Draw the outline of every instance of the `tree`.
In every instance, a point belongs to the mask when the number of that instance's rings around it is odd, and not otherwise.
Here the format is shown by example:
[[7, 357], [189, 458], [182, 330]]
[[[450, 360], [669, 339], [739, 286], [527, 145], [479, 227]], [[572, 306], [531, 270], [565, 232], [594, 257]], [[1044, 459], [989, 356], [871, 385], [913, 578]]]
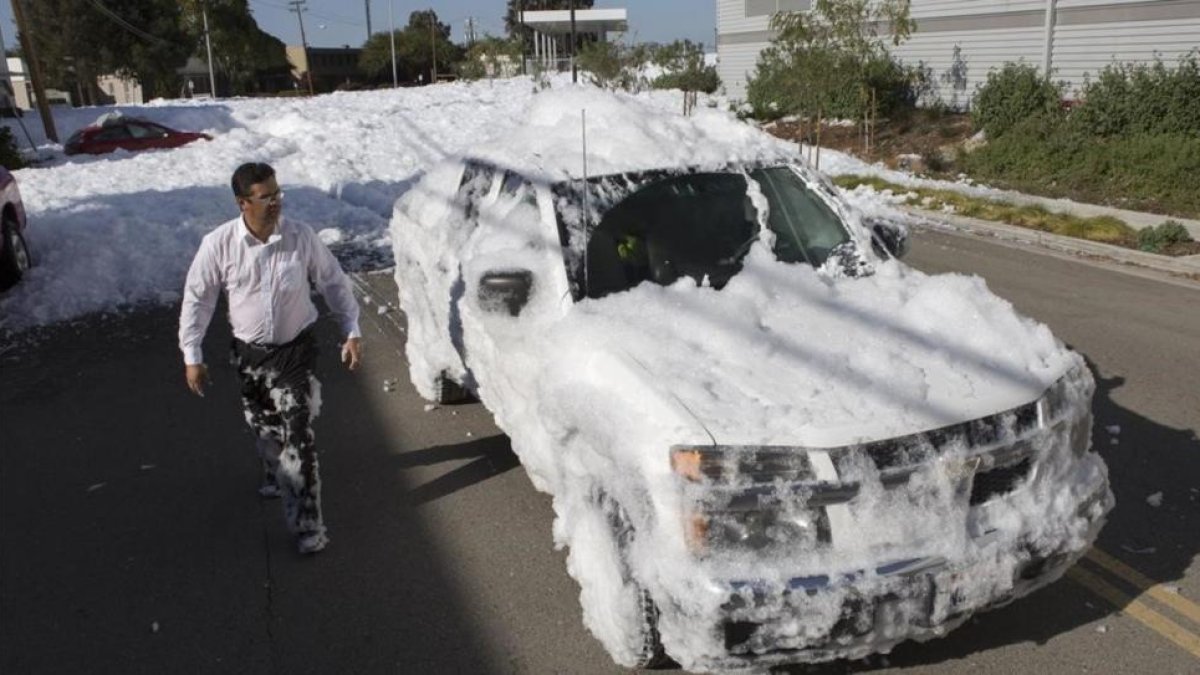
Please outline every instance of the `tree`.
[[772, 18], [771, 27], [779, 33], [760, 57], [755, 75], [748, 84], [747, 98], [759, 117], [776, 117], [792, 113], [816, 118], [818, 137], [822, 119], [829, 114], [859, 119], [873, 119], [878, 112], [914, 102], [913, 74], [900, 66], [889, 55], [887, 43], [898, 47], [916, 27], [910, 17], [908, 0], [816, 0], [809, 12], [778, 13]]
[[[111, 14], [105, 13], [105, 18], [116, 30], [111, 30], [101, 51], [105, 71], [136, 79], [141, 85], [145, 96], [154, 97], [176, 95], [178, 78], [177, 71], [184, 66], [193, 51], [190, 38], [183, 29], [180, 4], [172, 0], [107, 0], [105, 5]], [[96, 5], [91, 5], [93, 11], [97, 11]]]
[[99, 102], [99, 92], [95, 77], [102, 71], [100, 51], [103, 36], [107, 34], [107, 27], [101, 15], [94, 11], [85, 11], [82, 0], [40, 0], [36, 2], [17, 0], [22, 3], [32, 41], [44, 76], [52, 86], [76, 92], [82, 105]]
[[[439, 73], [453, 73], [462, 57], [462, 48], [450, 41], [451, 26], [438, 21], [436, 12], [429, 10], [411, 12], [408, 26], [395, 33], [397, 71], [400, 81], [413, 82], [420, 78], [431, 84], [433, 80], [434, 45], [436, 45], [437, 69]], [[364, 45], [360, 56], [359, 67], [367, 75], [379, 80], [390, 78], [392, 60], [390, 35], [386, 32], [373, 34]]]
[[262, 78], [275, 73], [288, 74], [290, 70], [284, 43], [277, 38], [261, 30], [251, 13], [247, 0], [182, 0], [184, 26], [193, 46], [193, 55], [207, 61], [207, 51], [205, 46], [202, 8], [207, 7], [208, 21], [215, 71], [227, 81], [233, 95], [258, 92]]
[[651, 62], [661, 69], [662, 73], [653, 81], [652, 86], [657, 89], [678, 89], [684, 92], [683, 112], [687, 116], [695, 108], [699, 92], [710, 94], [715, 92], [720, 85], [720, 80], [715, 66], [706, 65], [702, 45], [693, 43], [689, 40], [678, 40], [670, 44], [653, 49]]
[[651, 59], [651, 48], [646, 45], [627, 46], [616, 42], [593, 42], [584, 45], [579, 53], [578, 62], [579, 69], [584, 72], [594, 85], [607, 89], [631, 91], [640, 91], [648, 84], [644, 75], [645, 66]]
[[173, 89], [175, 71], [185, 64], [191, 49], [190, 41], [182, 28], [179, 4], [171, 0], [106, 0], [102, 3], [85, 0], [22, 0], [30, 32], [45, 76], [58, 86], [75, 90], [81, 104], [102, 103], [96, 76], [111, 73], [136, 78], [148, 95], [169, 95]]
[[507, 77], [519, 73], [519, 61], [521, 57], [521, 45], [518, 39], [514, 38], [507, 39], [490, 36], [486, 36], [469, 49], [459, 67], [459, 75], [465, 79], [475, 79], [501, 77]]

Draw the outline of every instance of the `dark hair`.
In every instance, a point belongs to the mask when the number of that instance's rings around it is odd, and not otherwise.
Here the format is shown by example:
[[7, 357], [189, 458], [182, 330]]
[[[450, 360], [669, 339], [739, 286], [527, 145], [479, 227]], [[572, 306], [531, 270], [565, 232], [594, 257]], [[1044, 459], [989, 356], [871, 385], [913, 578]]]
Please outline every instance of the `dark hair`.
[[275, 171], [269, 164], [257, 162], [244, 163], [236, 169], [231, 180], [232, 189], [236, 197], [249, 197], [252, 185], [267, 181], [275, 176]]

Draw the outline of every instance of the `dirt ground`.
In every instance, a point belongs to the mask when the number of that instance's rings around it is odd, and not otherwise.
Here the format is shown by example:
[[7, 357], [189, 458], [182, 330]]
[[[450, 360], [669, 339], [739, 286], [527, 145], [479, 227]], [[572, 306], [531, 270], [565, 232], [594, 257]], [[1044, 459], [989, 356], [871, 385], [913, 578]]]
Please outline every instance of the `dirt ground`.
[[[936, 175], [954, 170], [952, 164], [958, 146], [968, 143], [974, 132], [969, 114], [941, 113], [919, 110], [902, 118], [877, 120], [869, 148], [861, 125], [825, 124], [820, 131], [820, 146], [833, 149], [873, 162], [881, 161], [893, 168], [901, 168], [915, 173]], [[768, 126], [766, 130], [780, 138], [814, 144], [818, 141], [814, 125], [796, 121], [787, 121]]]

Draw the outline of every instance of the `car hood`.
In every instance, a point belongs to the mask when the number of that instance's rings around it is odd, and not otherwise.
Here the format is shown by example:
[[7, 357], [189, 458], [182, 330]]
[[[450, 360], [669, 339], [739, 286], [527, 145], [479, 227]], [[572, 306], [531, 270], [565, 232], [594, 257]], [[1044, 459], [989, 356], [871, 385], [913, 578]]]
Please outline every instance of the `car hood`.
[[804, 266], [762, 262], [748, 266], [723, 289], [699, 288], [687, 279], [667, 288], [648, 283], [626, 292], [578, 303], [563, 324], [569, 344], [597, 346], [633, 366], [613, 371], [641, 381], [612, 383], [619, 387], [653, 388], [665, 399], [673, 399], [720, 443], [829, 447], [906, 434], [981, 417], [1032, 401], [1081, 358], [1062, 345], [1044, 325], [1018, 315], [1009, 303], [990, 293], [982, 279], [960, 275], [926, 275], [894, 262], [880, 264], [877, 273], [866, 278], [832, 277]]

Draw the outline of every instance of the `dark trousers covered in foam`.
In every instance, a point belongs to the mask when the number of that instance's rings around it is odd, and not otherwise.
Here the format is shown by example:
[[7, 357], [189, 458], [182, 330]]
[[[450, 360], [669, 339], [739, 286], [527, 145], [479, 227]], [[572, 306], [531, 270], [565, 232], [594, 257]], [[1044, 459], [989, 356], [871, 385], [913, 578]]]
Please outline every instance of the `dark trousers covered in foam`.
[[300, 537], [325, 532], [321, 509], [318, 461], [312, 424], [320, 409], [320, 385], [315, 376], [317, 345], [311, 329], [306, 329], [293, 341], [279, 346], [261, 346], [233, 340], [232, 359], [241, 379], [241, 394], [246, 420], [259, 438], [258, 446], [261, 457], [282, 492], [286, 522], [290, 530]]

